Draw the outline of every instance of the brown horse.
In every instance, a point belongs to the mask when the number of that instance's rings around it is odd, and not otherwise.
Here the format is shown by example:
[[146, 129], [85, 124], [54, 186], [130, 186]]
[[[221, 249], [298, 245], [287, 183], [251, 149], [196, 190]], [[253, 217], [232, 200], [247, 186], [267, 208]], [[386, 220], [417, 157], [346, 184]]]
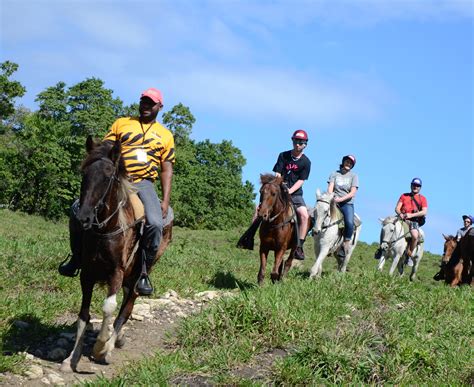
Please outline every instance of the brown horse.
[[462, 278], [464, 282], [468, 284], [473, 285], [474, 270], [474, 230], [472, 227], [461, 239], [459, 243], [460, 245], [460, 254], [463, 261], [464, 265], [462, 273]]
[[[96, 361], [108, 363], [114, 347], [122, 347], [124, 343], [123, 327], [131, 313], [138, 294], [135, 290], [135, 285], [140, 276], [142, 263], [137, 250], [142, 220], [135, 220], [134, 210], [131, 203], [133, 195], [131, 185], [128, 181], [124, 163], [122, 159], [120, 141], [113, 144], [109, 142], [95, 143], [90, 136], [86, 144], [88, 154], [82, 165], [83, 180], [81, 185], [80, 208], [77, 217], [82, 226], [82, 251], [81, 256], [82, 268], [80, 278], [82, 293], [82, 302], [77, 324], [77, 331], [75, 345], [69, 357], [62, 362], [61, 371], [76, 371], [81, 355], [85, 331], [90, 319], [90, 306], [93, 288], [97, 282], [107, 285], [107, 297], [103, 305], [103, 322], [93, 349], [93, 356]], [[172, 220], [164, 227], [162, 240], [154, 264], [159, 259], [171, 240], [172, 232]], [[113, 333], [109, 334], [108, 327], [112, 322], [114, 312], [117, 306], [116, 296], [121, 287], [124, 295], [119, 314], [113, 323]]]
[[457, 241], [456, 237], [451, 235], [446, 235], [442, 234], [445, 240], [444, 244], [443, 253], [440, 270], [435, 276], [434, 279], [439, 280], [443, 280], [444, 278], [446, 284], [448, 284], [452, 287], [456, 286], [462, 282], [462, 275], [464, 263], [460, 256], [460, 245]]
[[[271, 274], [272, 283], [282, 279], [291, 267], [297, 245], [296, 234], [295, 236], [297, 224], [296, 215], [290, 196], [282, 178], [270, 174], [260, 175], [262, 185], [260, 191], [260, 203], [258, 211], [258, 215], [262, 220], [259, 231], [260, 243], [260, 269], [257, 277], [259, 285], [263, 283], [268, 255], [270, 250], [274, 251], [275, 255], [275, 262]], [[287, 249], [291, 249], [290, 254], [284, 265], [282, 260]]]

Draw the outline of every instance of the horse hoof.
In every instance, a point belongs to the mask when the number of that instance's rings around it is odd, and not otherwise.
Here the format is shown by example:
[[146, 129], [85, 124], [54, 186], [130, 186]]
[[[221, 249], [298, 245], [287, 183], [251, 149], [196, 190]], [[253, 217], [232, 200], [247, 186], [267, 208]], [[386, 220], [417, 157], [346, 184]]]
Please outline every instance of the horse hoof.
[[125, 337], [120, 337], [122, 338], [118, 338], [115, 343], [115, 347], [118, 348], [123, 348], [126, 342], [126, 341]]
[[64, 362], [64, 360], [60, 367], [60, 372], [65, 373], [71, 373], [76, 371], [76, 369], [73, 369], [71, 366], [70, 362]]

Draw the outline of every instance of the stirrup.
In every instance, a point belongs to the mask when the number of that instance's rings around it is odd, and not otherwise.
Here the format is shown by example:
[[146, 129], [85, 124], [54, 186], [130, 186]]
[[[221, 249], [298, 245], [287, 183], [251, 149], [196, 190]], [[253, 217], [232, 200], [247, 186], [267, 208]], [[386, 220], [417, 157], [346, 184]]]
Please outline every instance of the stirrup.
[[137, 293], [141, 296], [150, 296], [153, 292], [154, 290], [150, 280], [147, 274], [142, 273], [136, 283], [134, 288]]
[[[71, 254], [67, 254], [69, 255], [60, 263], [58, 267], [58, 271], [60, 275], [70, 277], [74, 277], [78, 275], [80, 271], [80, 267], [76, 266], [73, 262]], [[73, 272], [70, 267], [74, 268]], [[67, 263], [66, 263], [69, 259], [71, 261]]]

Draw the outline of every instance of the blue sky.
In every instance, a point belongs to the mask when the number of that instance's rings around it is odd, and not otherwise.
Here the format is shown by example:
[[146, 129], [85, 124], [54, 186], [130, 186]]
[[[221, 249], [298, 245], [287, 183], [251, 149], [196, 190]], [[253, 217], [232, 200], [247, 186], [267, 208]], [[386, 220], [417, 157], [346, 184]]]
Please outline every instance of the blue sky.
[[141, 90], [152, 86], [163, 90], [166, 110], [180, 102], [190, 107], [197, 120], [191, 136], [197, 140], [209, 139], [216, 143], [228, 138], [241, 150], [247, 160], [243, 178], [253, 183], [258, 191], [260, 173], [271, 171], [279, 152], [291, 148], [290, 133], [302, 127], [311, 136], [306, 152], [312, 163], [311, 176], [304, 186], [305, 201], [314, 206], [316, 188], [326, 189], [329, 173], [338, 167], [342, 156], [349, 153], [356, 155], [360, 186], [355, 205], [363, 221], [361, 240], [368, 242], [378, 241], [380, 226], [377, 218], [392, 214], [400, 193], [408, 191], [411, 179], [416, 176], [423, 180], [422, 193], [428, 198], [429, 212], [426, 226], [426, 250], [442, 253], [442, 233], [454, 233], [462, 225], [461, 214], [474, 214], [474, 140], [474, 62], [474, 4], [471, 0], [433, 1], [426, 0], [300, 1], [134, 1], [0, 0], [0, 22], [1, 61], [10, 60], [21, 66], [13, 77], [27, 87], [27, 94], [17, 102], [35, 110], [36, 94], [60, 81], [70, 86], [91, 77], [99, 78], [127, 104], [138, 101]]

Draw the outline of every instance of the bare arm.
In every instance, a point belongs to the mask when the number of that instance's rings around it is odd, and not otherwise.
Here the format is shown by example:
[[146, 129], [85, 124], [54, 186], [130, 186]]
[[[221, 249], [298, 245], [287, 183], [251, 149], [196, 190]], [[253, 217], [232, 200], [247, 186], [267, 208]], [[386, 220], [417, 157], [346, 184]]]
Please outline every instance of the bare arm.
[[296, 191], [301, 187], [302, 187], [302, 186], [304, 182], [304, 180], [297, 180], [297, 182], [289, 189], [289, 193], [292, 194]]
[[162, 212], [163, 218], [166, 218], [167, 216], [169, 206], [171, 190], [172, 183], [173, 169], [173, 165], [170, 161], [166, 161], [161, 164], [161, 171], [160, 178], [163, 197], [161, 203]]
[[352, 198], [356, 195], [357, 189], [357, 187], [353, 186], [348, 194], [345, 195], [341, 197], [337, 198], [334, 199], [334, 200], [336, 203], [343, 202]]
[[327, 190], [328, 193], [330, 193], [334, 192], [334, 181], [330, 182], [329, 182]]
[[422, 210], [414, 213], [407, 213], [406, 216], [407, 219], [419, 217], [424, 216], [427, 214], [427, 207], [423, 207]]

